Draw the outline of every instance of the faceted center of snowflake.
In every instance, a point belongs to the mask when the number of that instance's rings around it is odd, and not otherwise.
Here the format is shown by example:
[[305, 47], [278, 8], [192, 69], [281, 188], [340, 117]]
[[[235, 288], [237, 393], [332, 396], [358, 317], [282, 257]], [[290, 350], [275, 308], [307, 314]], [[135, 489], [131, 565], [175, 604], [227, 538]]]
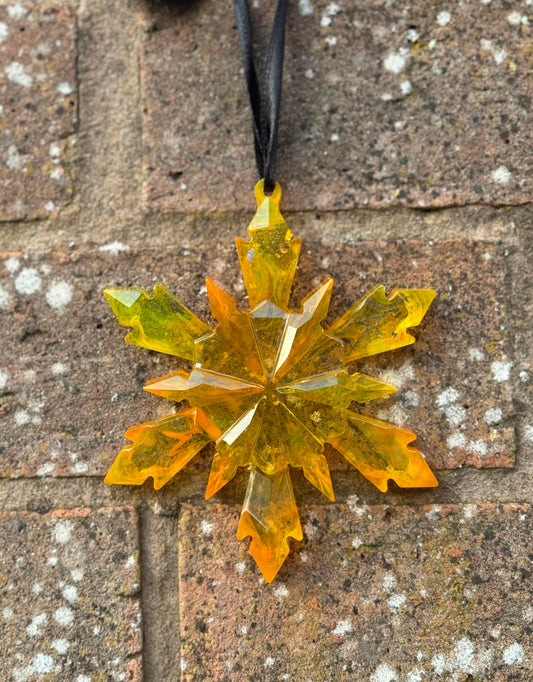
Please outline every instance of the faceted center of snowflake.
[[263, 395], [267, 400], [269, 402], [274, 404], [274, 405], [279, 403], [282, 397], [282, 395], [278, 392], [277, 388], [277, 384], [271, 381], [267, 381], [264, 385], [264, 390]]

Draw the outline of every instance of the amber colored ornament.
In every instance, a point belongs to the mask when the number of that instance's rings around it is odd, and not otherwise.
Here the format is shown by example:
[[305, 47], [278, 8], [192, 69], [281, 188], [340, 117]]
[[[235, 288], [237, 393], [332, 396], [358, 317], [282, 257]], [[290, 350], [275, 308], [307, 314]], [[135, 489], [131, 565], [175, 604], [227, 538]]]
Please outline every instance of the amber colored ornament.
[[187, 359], [194, 365], [190, 372], [180, 371], [147, 383], [145, 390], [177, 402], [188, 401], [188, 408], [167, 417], [131, 427], [125, 435], [132, 443], [121, 450], [105, 478], [106, 483], [139, 485], [151, 476], [157, 490], [167, 483], [211, 440], [216, 444], [205, 498], [210, 498], [233, 478], [241, 466], [249, 470], [249, 481], [236, 538], [251, 536], [250, 551], [267, 582], [272, 582], [289, 552], [288, 537], [302, 541], [302, 531], [288, 467], [300, 467], [308, 481], [331, 500], [335, 499], [323, 447], [327, 441], [383, 493], [390, 478], [402, 487], [430, 487], [439, 485], [420, 452], [410, 445], [416, 439], [412, 431], [351, 411], [352, 402], [365, 403], [396, 391], [393, 386], [347, 368], [360, 358], [406, 346], [416, 341], [407, 329], [419, 325], [436, 293], [428, 289], [395, 289], [387, 296], [383, 285], [376, 286], [326, 330], [322, 325], [328, 311], [333, 280], [327, 279], [304, 299], [298, 311], [287, 307], [302, 241], [293, 238], [279, 210], [281, 191], [278, 183], [270, 197], [264, 194], [262, 180], [255, 187], [258, 209], [249, 227], [250, 241], [238, 239], [236, 245], [251, 310], [239, 310], [234, 299], [213, 281], [207, 278], [207, 291], [216, 326], [213, 331], [160, 284], [156, 285], [152, 296], [140, 288], [112, 288], [103, 292], [121, 325], [132, 327], [125, 340], [132, 344]]

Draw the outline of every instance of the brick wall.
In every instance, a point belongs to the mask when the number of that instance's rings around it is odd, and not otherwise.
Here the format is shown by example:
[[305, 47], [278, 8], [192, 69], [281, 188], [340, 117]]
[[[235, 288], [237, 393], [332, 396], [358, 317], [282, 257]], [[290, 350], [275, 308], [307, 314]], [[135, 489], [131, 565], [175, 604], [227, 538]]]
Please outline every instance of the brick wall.
[[[245, 302], [233, 241], [243, 235], [254, 208], [254, 166], [250, 124], [231, 3], [119, 0], [0, 2], [0, 473], [0, 616], [4, 633], [0, 669], [5, 680], [140, 681], [255, 680], [409, 682], [428, 680], [530, 680], [533, 675], [531, 584], [531, 326], [533, 156], [531, 102], [532, 2], [388, 3], [301, 1], [290, 3], [279, 161], [283, 214], [304, 244], [295, 283], [294, 302], [328, 274], [335, 278], [332, 314], [341, 313], [372, 286], [436, 288], [438, 295], [412, 346], [365, 363], [366, 370], [400, 387], [396, 395], [368, 407], [368, 413], [417, 431], [417, 444], [438, 476], [439, 489], [379, 492], [332, 452], [327, 452], [337, 500], [334, 505], [319, 497], [298, 473], [293, 477], [305, 533], [272, 585], [265, 585], [235, 530], [246, 483], [244, 472], [208, 503], [203, 500], [211, 450], [194, 459], [165, 489], [108, 487], [102, 481], [130, 425], [168, 414], [170, 406], [141, 390], [146, 381], [174, 370], [177, 361], [127, 345], [102, 295], [103, 287], [164, 283], [201, 317], [210, 317], [203, 280], [209, 274]], [[272, 2], [257, 0], [251, 15], [263, 29], [270, 20]]]

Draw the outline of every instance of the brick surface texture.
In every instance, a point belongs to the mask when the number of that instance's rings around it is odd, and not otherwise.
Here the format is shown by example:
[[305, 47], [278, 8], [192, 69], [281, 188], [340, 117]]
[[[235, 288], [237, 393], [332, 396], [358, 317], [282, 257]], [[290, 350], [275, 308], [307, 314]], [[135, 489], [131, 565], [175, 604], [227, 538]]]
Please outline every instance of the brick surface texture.
[[307, 539], [296, 548], [276, 583], [267, 587], [243, 546], [232, 537], [239, 517], [235, 508], [213, 505], [199, 513], [194, 507], [185, 504], [181, 520], [180, 564], [183, 682], [203, 680], [207, 668], [216, 680], [320, 680], [324, 682], [362, 680], [374, 682], [417, 679], [475, 679], [502, 682], [530, 679], [533, 673], [531, 648], [532, 592], [530, 559], [531, 509], [528, 505], [480, 506], [380, 507], [353, 505], [307, 509], [304, 519]]
[[9, 670], [13, 680], [52, 679], [63, 682], [85, 678], [97, 682], [118, 679], [140, 682], [142, 678], [140, 654], [142, 648], [137, 526], [135, 510], [131, 509], [58, 510], [46, 515], [25, 512], [0, 514], [0, 524], [3, 551], [0, 557], [0, 590], [3, 646], [0, 652], [0, 669], [6, 675]]
[[[104, 485], [103, 479], [130, 426], [173, 413], [183, 407], [142, 391], [146, 381], [189, 367], [184, 361], [131, 346], [103, 297], [104, 287], [164, 285], [211, 326], [205, 279], [210, 276], [247, 307], [234, 245], [252, 218], [256, 177], [249, 110], [231, 1], [171, 2], [164, 0], [0, 0], [0, 573], [0, 682], [529, 682], [533, 679], [531, 515], [533, 464], [533, 363], [531, 351], [533, 262], [532, 1], [466, 0], [462, 3], [298, 0], [289, 3], [278, 165], [282, 214], [303, 243], [290, 304], [293, 308], [329, 275], [335, 279], [328, 321], [332, 322], [376, 284], [392, 288], [434, 288], [438, 293], [411, 346], [361, 361], [351, 367], [398, 386], [398, 393], [360, 407], [361, 412], [410, 429], [439, 482], [439, 488], [377, 490], [330, 447], [325, 447], [337, 501], [330, 503], [297, 470], [291, 475], [304, 533], [271, 585], [266, 584], [236, 532], [248, 474], [243, 470], [209, 502], [203, 499], [214, 446], [205, 447], [164, 489], [154, 492], [151, 479], [139, 487]], [[256, 50], [265, 55], [274, 2], [250, 0]]]
[[[299, 210], [400, 205], [422, 207], [472, 203], [522, 203], [531, 197], [532, 138], [530, 66], [532, 8], [522, 4], [512, 13], [514, 3], [467, 1], [449, 10], [437, 3], [416, 2], [400, 5], [383, 1], [358, 5], [320, 2], [292, 4], [288, 30], [284, 105], [280, 139], [287, 206]], [[167, 5], [154, 17], [143, 48], [144, 131], [148, 205], [155, 210], [195, 211], [238, 207], [246, 197], [247, 188], [253, 181], [253, 154], [250, 140], [251, 121], [241, 73], [235, 26], [228, 0], [169, 11]], [[259, 26], [266, 26], [271, 4], [264, 2], [252, 13]]]
[[2, 103], [0, 118], [0, 149], [2, 164], [0, 175], [0, 220], [16, 220], [46, 216], [67, 204], [73, 190], [67, 158], [77, 124], [77, 88], [76, 84], [75, 19], [67, 6], [53, 6], [31, 2], [0, 6], [0, 96]]

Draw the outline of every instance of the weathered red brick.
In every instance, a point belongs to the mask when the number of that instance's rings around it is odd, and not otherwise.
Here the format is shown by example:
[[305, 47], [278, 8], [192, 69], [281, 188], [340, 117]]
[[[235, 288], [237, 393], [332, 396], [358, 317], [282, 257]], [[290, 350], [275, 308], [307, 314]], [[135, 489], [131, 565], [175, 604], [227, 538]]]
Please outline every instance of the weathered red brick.
[[68, 202], [73, 190], [68, 157], [77, 123], [76, 40], [75, 18], [67, 6], [53, 6], [38, 2], [26, 2], [0, 6], [0, 97], [2, 101], [0, 116], [0, 145], [2, 156], [0, 176], [0, 220], [20, 220], [46, 216], [65, 206]]
[[530, 543], [532, 513], [529, 504], [406, 507], [334, 505], [303, 510], [304, 542], [292, 544], [292, 552], [274, 583], [266, 585], [247, 551], [247, 543], [235, 540], [238, 512], [233, 506], [205, 505], [200, 511], [196, 505], [183, 505], [180, 527], [180, 585], [183, 682], [203, 681], [207, 669], [212, 682], [253, 680], [306, 682], [310, 680], [389, 682], [424, 680], [488, 680], [500, 682], [531, 680], [533, 670], [532, 624], [533, 620]]
[[[150, 289], [156, 280], [162, 281], [199, 315], [209, 320], [203, 277], [212, 275], [242, 300], [243, 289], [231, 243], [212, 250], [125, 251], [116, 256], [104, 251], [5, 258], [1, 280], [6, 308], [0, 312], [1, 325], [11, 331], [3, 343], [1, 421], [0, 469], [5, 477], [103, 475], [124, 442], [123, 434], [130, 425], [172, 413], [176, 405], [147, 394], [141, 390], [145, 382], [185, 366], [183, 362], [124, 344], [125, 329], [120, 327], [104, 301], [102, 290], [109, 285], [136, 285]], [[513, 466], [515, 453], [510, 380], [513, 362], [508, 340], [505, 285], [505, 257], [503, 248], [492, 243], [460, 241], [361, 243], [356, 246], [336, 245], [315, 251], [306, 243], [296, 284], [293, 305], [330, 273], [336, 276], [330, 319], [341, 314], [376, 283], [383, 282], [389, 291], [395, 287], [434, 287], [439, 293], [422, 326], [416, 332], [417, 344], [354, 366], [391, 382], [401, 389], [393, 397], [366, 405], [364, 412], [411, 428], [419, 435], [416, 443], [434, 468]], [[187, 470], [206, 470], [209, 458], [200, 456]], [[331, 455], [332, 469], [349, 466], [339, 456]]]
[[[533, 15], [525, 3], [513, 11], [509, 3], [469, 0], [449, 8], [419, 0], [405, 5], [383, 1], [356, 5], [320, 1], [291, 5], [288, 19], [284, 90], [279, 147], [279, 176], [287, 206], [294, 209], [336, 209], [357, 206], [384, 207], [394, 205], [436, 207], [473, 203], [514, 204], [532, 201], [532, 130], [529, 45]], [[154, 9], [147, 13], [148, 29], [142, 53], [142, 71], [146, 183], [148, 207], [153, 210], [189, 212], [243, 207], [256, 180], [249, 107], [241, 70], [241, 60], [231, 1], [221, 2]], [[273, 11], [270, 2], [252, 10], [253, 21], [264, 35]]]
[[140, 653], [142, 646], [137, 521], [136, 513], [132, 508], [86, 509], [58, 510], [44, 515], [26, 512], [0, 513], [0, 528], [3, 550], [0, 556], [0, 581], [2, 632], [2, 647], [0, 651], [0, 670], [11, 671], [15, 680], [53, 679], [59, 681], [124, 679], [133, 682], [142, 682]]

